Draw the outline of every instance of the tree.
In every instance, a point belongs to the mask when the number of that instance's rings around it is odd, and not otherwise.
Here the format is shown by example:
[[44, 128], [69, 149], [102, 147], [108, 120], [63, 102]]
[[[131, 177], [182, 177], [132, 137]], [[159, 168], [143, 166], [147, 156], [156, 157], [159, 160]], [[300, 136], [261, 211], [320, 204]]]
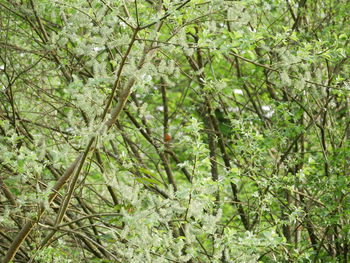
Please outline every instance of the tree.
[[285, 0], [206, 1], [202, 0], [96, 1], [0, 0], [0, 148], [0, 183], [1, 187], [0, 254], [5, 262], [152, 262], [348, 262], [349, 233], [349, 50], [348, 1]]

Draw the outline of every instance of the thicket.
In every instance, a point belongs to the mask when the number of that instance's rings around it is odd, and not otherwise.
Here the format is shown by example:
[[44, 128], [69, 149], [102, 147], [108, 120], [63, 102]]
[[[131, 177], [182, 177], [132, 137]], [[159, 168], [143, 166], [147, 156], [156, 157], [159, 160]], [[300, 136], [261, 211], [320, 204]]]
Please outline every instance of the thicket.
[[0, 256], [4, 263], [11, 262], [213, 262], [348, 262], [350, 225], [349, 168], [350, 107], [349, 18], [350, 2], [346, 0], [248, 0], [241, 1], [168, 0], [0, 0]]

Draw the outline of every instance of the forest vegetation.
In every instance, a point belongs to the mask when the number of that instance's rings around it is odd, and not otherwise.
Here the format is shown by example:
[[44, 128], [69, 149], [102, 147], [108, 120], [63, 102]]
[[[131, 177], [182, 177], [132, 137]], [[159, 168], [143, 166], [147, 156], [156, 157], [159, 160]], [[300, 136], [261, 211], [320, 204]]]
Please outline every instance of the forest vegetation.
[[0, 261], [31, 263], [106, 262], [157, 263], [179, 262], [196, 263], [349, 262], [350, 228], [350, 64], [349, 57], [350, 26], [349, 19], [350, 1], [346, 0], [85, 0], [0, 0]]

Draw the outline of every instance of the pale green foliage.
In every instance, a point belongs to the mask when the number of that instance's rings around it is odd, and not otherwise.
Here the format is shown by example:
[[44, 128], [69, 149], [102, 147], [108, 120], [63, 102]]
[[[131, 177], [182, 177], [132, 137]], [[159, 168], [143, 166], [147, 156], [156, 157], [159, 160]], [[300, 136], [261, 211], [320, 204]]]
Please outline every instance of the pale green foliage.
[[[0, 185], [0, 256], [10, 253], [17, 233], [32, 219], [35, 224], [15, 254], [14, 262], [111, 262], [245, 262], [346, 262], [349, 258], [349, 135], [349, 52], [348, 1], [246, 0], [242, 1], [202, 0], [182, 1], [40, 0], [10, 1], [0, 0]], [[55, 188], [77, 158], [83, 154], [81, 169], [76, 165], [63, 187]], [[50, 242], [44, 239], [54, 228], [56, 232]], [[58, 196], [50, 203], [52, 190]], [[118, 120], [110, 122], [116, 111]]]

